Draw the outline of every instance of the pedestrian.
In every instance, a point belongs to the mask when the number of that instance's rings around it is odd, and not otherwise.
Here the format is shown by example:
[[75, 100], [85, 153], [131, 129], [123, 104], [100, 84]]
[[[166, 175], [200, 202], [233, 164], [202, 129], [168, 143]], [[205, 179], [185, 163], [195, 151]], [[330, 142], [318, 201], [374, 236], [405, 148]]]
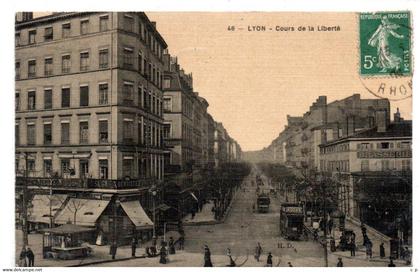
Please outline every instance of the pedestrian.
[[338, 258], [338, 261], [336, 266], [339, 267], [343, 267], [344, 266], [343, 263], [342, 258]]
[[353, 257], [355, 256], [356, 246], [355, 240], [352, 238], [350, 242], [350, 252], [352, 257]]
[[150, 248], [150, 252], [153, 257], [157, 256], [157, 249], [155, 245], [152, 245]]
[[411, 253], [408, 247], [405, 247], [404, 254], [405, 252], [404, 256], [405, 262], [406, 260], [406, 265], [410, 265], [411, 263]]
[[182, 234], [179, 239], [178, 242], [178, 249], [180, 250], [184, 250], [184, 246], [185, 238], [183, 234]]
[[336, 248], [335, 239], [331, 239], [330, 242], [330, 248], [331, 252], [335, 252], [336, 250]]
[[333, 219], [330, 219], [328, 222], [328, 229], [330, 235], [332, 232], [333, 226], [334, 224]]
[[315, 229], [313, 235], [313, 237], [314, 241], [318, 241], [318, 229]]
[[206, 245], [205, 244], [204, 251], [204, 267], [213, 267], [211, 260], [211, 253], [209, 247]]
[[112, 242], [110, 248], [110, 256], [111, 254], [113, 261], [115, 258], [117, 250], [117, 246], [116, 242]]
[[260, 258], [260, 257], [262, 253], [262, 248], [259, 242], [258, 241], [255, 251], [255, 258], [257, 261], [258, 263]]
[[393, 260], [390, 256], [390, 263], [389, 261], [388, 267], [396, 267], [396, 266], [393, 262]]
[[272, 255], [271, 252], [269, 252], [267, 258], [267, 262], [266, 266], [268, 267], [272, 267], [273, 265], [272, 259]]
[[385, 258], [385, 249], [383, 241], [380, 245], [380, 257], [381, 259]]
[[150, 247], [147, 246], [145, 249], [145, 251], [148, 258], [149, 256], [149, 258], [153, 256], [150, 250]]
[[160, 258], [159, 263], [164, 264], [168, 263], [167, 262], [167, 251], [164, 243], [162, 243], [162, 245], [160, 249]]
[[133, 237], [131, 243], [131, 256], [134, 257], [136, 256], [136, 250], [138, 241], [137, 240], [135, 237]]
[[34, 261], [35, 257], [33, 251], [32, 252], [31, 248], [28, 247], [26, 251], [26, 255], [28, 259], [28, 265], [29, 267], [33, 267], [34, 265]]
[[369, 240], [367, 240], [366, 245], [366, 258], [369, 259], [367, 258], [371, 259], [372, 257], [372, 249], [373, 245], [371, 241]]
[[27, 255], [26, 249], [27, 248], [23, 247], [20, 253], [19, 258], [19, 266], [22, 267], [26, 267], [27, 265], [27, 259], [26, 261]]
[[229, 264], [225, 266], [230, 267], [235, 267], [236, 265], [235, 261], [232, 259], [231, 252], [230, 248], [227, 248], [227, 255], [229, 259]]
[[169, 254], [173, 254], [177, 253], [175, 251], [175, 245], [173, 237], [170, 237], [169, 241], [168, 245], [169, 243]]
[[363, 246], [366, 246], [367, 240], [368, 242], [369, 238], [365, 232], [363, 235]]
[[363, 236], [365, 236], [367, 231], [366, 227], [365, 226], [363, 222], [361, 225], [361, 229]]
[[291, 267], [292, 267], [294, 266], [290, 263], [292, 262], [288, 262], [288, 266]]

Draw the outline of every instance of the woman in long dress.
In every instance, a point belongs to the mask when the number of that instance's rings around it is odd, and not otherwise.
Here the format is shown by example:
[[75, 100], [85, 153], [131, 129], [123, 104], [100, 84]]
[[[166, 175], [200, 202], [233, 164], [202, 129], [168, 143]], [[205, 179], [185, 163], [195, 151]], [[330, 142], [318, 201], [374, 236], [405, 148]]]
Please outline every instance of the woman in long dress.
[[211, 253], [207, 245], [205, 245], [204, 252], [204, 267], [213, 267], [211, 260]]
[[399, 34], [394, 31], [400, 27], [396, 24], [390, 22], [386, 16], [381, 19], [381, 23], [375, 32], [371, 37], [368, 42], [369, 45], [377, 48], [378, 59], [377, 66], [381, 68], [381, 72], [385, 72], [391, 69], [394, 70], [399, 70], [401, 62], [401, 58], [392, 53], [389, 48], [389, 36], [391, 35], [396, 38], [401, 39], [405, 36]]

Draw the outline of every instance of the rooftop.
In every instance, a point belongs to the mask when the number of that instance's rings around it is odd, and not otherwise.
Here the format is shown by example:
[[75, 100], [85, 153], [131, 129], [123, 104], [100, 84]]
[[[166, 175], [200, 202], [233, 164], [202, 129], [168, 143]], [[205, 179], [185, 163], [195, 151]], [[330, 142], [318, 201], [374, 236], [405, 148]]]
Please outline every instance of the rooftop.
[[384, 132], [378, 132], [377, 127], [370, 128], [357, 132], [352, 135], [330, 141], [321, 146], [327, 146], [338, 142], [342, 142], [347, 140], [360, 139], [373, 138], [371, 139], [384, 138], [393, 138], [408, 137], [412, 137], [412, 121], [402, 121], [400, 122], [396, 122], [389, 124]]

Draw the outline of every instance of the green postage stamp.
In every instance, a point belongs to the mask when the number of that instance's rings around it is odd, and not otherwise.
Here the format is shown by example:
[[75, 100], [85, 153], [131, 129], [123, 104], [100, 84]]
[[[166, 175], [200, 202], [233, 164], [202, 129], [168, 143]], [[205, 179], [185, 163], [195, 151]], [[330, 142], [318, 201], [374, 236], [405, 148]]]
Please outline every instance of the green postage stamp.
[[366, 13], [360, 13], [359, 17], [360, 33], [359, 31], [360, 51], [360, 76], [371, 76], [392, 75], [407, 76], [412, 74], [411, 41], [411, 13], [408, 11], [400, 12], [388, 12]]

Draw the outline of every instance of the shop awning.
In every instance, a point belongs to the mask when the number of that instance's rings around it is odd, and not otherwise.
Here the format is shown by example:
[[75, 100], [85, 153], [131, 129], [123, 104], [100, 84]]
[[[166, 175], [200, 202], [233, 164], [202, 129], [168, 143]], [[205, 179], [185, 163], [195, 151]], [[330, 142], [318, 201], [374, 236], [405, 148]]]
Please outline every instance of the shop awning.
[[41, 230], [45, 233], [50, 233], [59, 235], [72, 234], [88, 232], [95, 231], [95, 229], [94, 228], [90, 228], [77, 225], [70, 224], [66, 224], [55, 228], [49, 228], [43, 229]]
[[[108, 205], [110, 201], [108, 200], [84, 199], [74, 198], [70, 198], [67, 203], [65, 207], [57, 216], [55, 223], [60, 224], [65, 224], [70, 222], [73, 224], [84, 226], [95, 226], [95, 224], [98, 219]], [[76, 222], [74, 222], [74, 217], [76, 214]]]
[[[32, 200], [32, 207], [28, 211], [29, 215], [28, 216], [28, 221], [31, 222], [41, 223], [45, 223], [50, 224], [50, 216], [54, 218], [57, 213], [63, 206], [67, 198], [67, 194], [55, 194], [53, 195], [35, 195]], [[50, 205], [51, 207], [51, 215], [50, 212]]]
[[144, 229], [153, 228], [153, 223], [148, 216], [142, 207], [139, 201], [129, 201], [125, 202], [121, 202], [121, 205], [123, 209], [126, 213], [137, 229]]

